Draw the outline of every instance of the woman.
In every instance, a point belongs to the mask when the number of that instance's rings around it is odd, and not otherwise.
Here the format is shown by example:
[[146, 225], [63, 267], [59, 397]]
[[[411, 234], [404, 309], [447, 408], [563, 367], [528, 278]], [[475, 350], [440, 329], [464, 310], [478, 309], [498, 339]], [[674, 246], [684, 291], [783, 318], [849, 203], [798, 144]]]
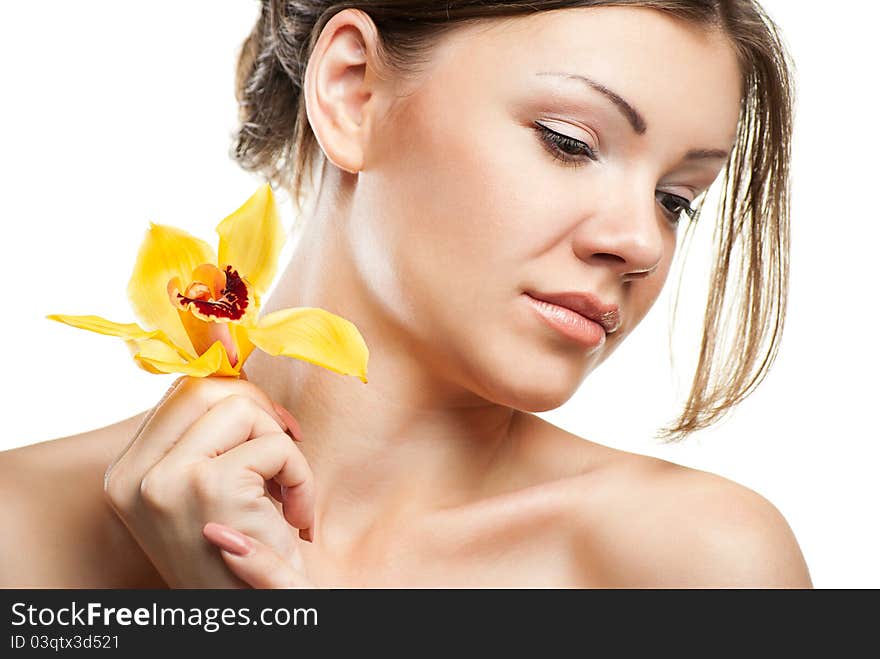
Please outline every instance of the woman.
[[[661, 292], [675, 251], [682, 212], [697, 219], [700, 199], [724, 170], [713, 282], [697, 373], [685, 411], [665, 435], [676, 439], [712, 423], [751, 391], [771, 362], [781, 335], [787, 278], [788, 166], [792, 98], [785, 54], [771, 22], [748, 1], [429, 3], [359, 2], [340, 11], [333, 3], [268, 1], [242, 52], [238, 82], [243, 121], [235, 153], [242, 165], [289, 191], [303, 213], [303, 235], [264, 312], [299, 306], [321, 307], [353, 321], [371, 348], [368, 386], [304, 362], [251, 355], [246, 380], [180, 378], [154, 409], [109, 427], [7, 452], [1, 458], [5, 516], [3, 584], [112, 587], [367, 587], [453, 586], [666, 587], [698, 586], [810, 587], [809, 574], [796, 540], [780, 512], [759, 494], [719, 476], [615, 449], [572, 435], [530, 413], [558, 408], [640, 322]], [[31, 494], [30, 485], [48, 469], [62, 474], [70, 493], [58, 507], [51, 492]], [[740, 321], [728, 353], [722, 350], [721, 310], [734, 299]], [[727, 286], [733, 253], [741, 253], [742, 296]], [[593, 314], [599, 323], [566, 322], [571, 316], [549, 300]]]

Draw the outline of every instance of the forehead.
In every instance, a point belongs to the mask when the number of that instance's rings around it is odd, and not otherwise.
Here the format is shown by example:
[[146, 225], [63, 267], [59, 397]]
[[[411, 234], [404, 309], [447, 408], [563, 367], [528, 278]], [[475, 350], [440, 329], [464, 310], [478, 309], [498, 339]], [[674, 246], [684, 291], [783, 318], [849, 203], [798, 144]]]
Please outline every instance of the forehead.
[[540, 72], [553, 71], [583, 75], [600, 82], [639, 109], [646, 120], [649, 134], [681, 126], [691, 130], [691, 136], [718, 146], [733, 144], [742, 90], [741, 71], [732, 45], [724, 33], [678, 19], [656, 9], [614, 6], [610, 7], [582, 7], [480, 21], [449, 33], [438, 46], [428, 84], [461, 84], [477, 94], [510, 86], [561, 84], [572, 85], [559, 78], [535, 75]]

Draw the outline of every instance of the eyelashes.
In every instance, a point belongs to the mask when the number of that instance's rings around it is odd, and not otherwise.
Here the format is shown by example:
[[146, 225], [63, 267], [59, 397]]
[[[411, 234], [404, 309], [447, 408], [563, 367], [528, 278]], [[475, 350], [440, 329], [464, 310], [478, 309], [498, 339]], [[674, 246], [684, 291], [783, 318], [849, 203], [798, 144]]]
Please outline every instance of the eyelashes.
[[[598, 161], [596, 154], [589, 146], [581, 141], [558, 133], [535, 121], [534, 126], [544, 147], [554, 159], [569, 167], [578, 167], [586, 164], [584, 158], [594, 161]], [[686, 214], [692, 221], [700, 209], [690, 206], [689, 200], [679, 196], [657, 191], [656, 196], [664, 211], [673, 223], [677, 225], [682, 213]], [[678, 207], [671, 209], [665, 204], [670, 201]]]
[[686, 214], [690, 220], [694, 219], [699, 209], [690, 206], [690, 202], [686, 199], [667, 193], [657, 192], [657, 198], [664, 197], [666, 201], [671, 200], [679, 207], [675, 210], [671, 210], [665, 206], [663, 201], [660, 202], [669, 215], [674, 218], [677, 222], [683, 212]]
[[543, 143], [553, 157], [567, 165], [579, 166], [582, 162], [578, 156], [584, 156], [594, 161], [598, 160], [593, 150], [583, 142], [556, 132], [539, 123], [535, 122], [535, 127], [539, 134]]

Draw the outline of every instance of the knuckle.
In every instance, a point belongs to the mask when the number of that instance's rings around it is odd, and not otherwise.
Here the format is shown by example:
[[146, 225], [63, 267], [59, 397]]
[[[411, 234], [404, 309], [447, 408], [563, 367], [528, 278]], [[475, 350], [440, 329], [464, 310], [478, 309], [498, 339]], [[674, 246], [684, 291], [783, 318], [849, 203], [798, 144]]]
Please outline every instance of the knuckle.
[[145, 474], [141, 479], [138, 487], [138, 491], [141, 502], [146, 505], [149, 509], [159, 511], [165, 510], [167, 506], [168, 493], [163, 484], [164, 480], [158, 470], [154, 467]]
[[301, 467], [307, 479], [312, 479], [313, 475], [311, 467], [307, 459], [300, 449], [296, 446], [289, 439], [290, 449], [295, 458], [294, 458]]
[[258, 497], [248, 496], [241, 501], [238, 505], [243, 516], [247, 518], [260, 518], [268, 512], [267, 505], [275, 507], [263, 497]]
[[253, 413], [256, 403], [250, 397], [240, 394], [231, 394], [224, 399], [222, 403], [229, 412], [238, 415], [247, 415]]
[[289, 436], [283, 433], [277, 432], [265, 435], [265, 440], [268, 444], [271, 451], [287, 455], [292, 455], [296, 458], [300, 452], [293, 443]]
[[125, 486], [115, 465], [110, 465], [105, 471], [103, 482], [103, 490], [104, 498], [115, 507], [117, 507], [122, 504], [127, 493], [127, 487]]
[[206, 409], [221, 399], [223, 390], [222, 385], [212, 381], [216, 378], [187, 376], [183, 376], [183, 379], [176, 392], [183, 397]]
[[274, 452], [287, 456], [291, 464], [295, 466], [297, 470], [302, 472], [305, 479], [310, 479], [312, 476], [311, 468], [303, 453], [291, 438], [286, 433], [273, 433], [266, 436], [267, 441], [271, 442], [270, 449]]
[[233, 384], [236, 391], [241, 392], [235, 395], [240, 395], [251, 401], [257, 406], [264, 405], [271, 406], [271, 399], [260, 387], [252, 382], [245, 380], [236, 380], [229, 384]]
[[202, 384], [200, 381], [206, 378], [199, 378], [187, 375], [184, 375], [175, 380], [171, 387], [175, 393], [186, 396], [197, 394], [202, 388]]
[[230, 383], [236, 388], [240, 390], [247, 396], [263, 395], [262, 390], [254, 383], [248, 380], [235, 380]]
[[202, 501], [212, 501], [218, 498], [222, 489], [218, 479], [214, 471], [206, 461], [192, 466], [190, 470], [189, 482], [191, 486], [193, 494]]

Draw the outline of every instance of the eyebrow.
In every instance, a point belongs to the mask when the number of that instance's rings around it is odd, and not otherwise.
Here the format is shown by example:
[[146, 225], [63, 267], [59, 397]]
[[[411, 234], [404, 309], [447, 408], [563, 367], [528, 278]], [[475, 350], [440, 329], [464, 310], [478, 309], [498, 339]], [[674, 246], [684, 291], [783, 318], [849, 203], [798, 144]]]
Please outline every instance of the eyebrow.
[[[639, 111], [621, 96], [601, 83], [582, 75], [572, 73], [543, 71], [535, 74], [539, 76], [548, 75], [562, 77], [575, 80], [600, 93], [610, 100], [626, 119], [638, 136], [647, 133], [647, 123]], [[729, 156], [729, 152], [721, 149], [692, 149], [685, 154], [684, 160], [719, 159], [725, 159]]]

